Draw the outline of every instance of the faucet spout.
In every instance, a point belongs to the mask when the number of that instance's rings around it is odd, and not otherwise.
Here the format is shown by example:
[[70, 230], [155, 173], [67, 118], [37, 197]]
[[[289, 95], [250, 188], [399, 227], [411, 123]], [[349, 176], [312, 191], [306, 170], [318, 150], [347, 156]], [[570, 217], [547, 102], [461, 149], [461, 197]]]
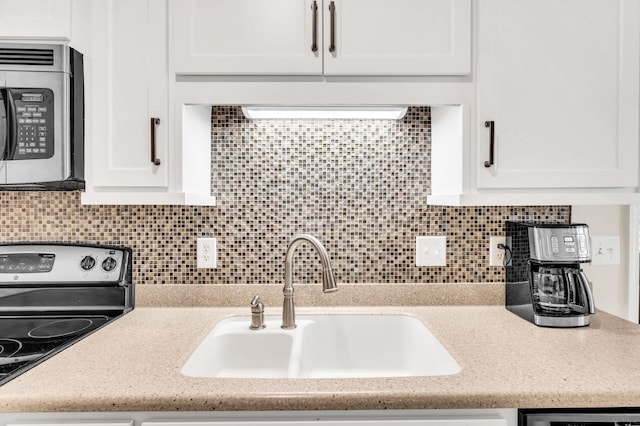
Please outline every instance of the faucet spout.
[[295, 310], [293, 298], [293, 293], [292, 270], [294, 253], [298, 246], [305, 242], [309, 243], [317, 252], [320, 258], [322, 265], [322, 278], [323, 292], [328, 293], [337, 291], [337, 286], [327, 251], [318, 239], [308, 234], [299, 234], [293, 238], [289, 245], [286, 255], [285, 262], [285, 282], [283, 290], [284, 299], [283, 308], [282, 329], [292, 329], [296, 327], [295, 318]]
[[334, 275], [332, 269], [325, 269], [322, 274], [323, 292], [326, 293], [330, 293], [335, 292], [338, 290]]

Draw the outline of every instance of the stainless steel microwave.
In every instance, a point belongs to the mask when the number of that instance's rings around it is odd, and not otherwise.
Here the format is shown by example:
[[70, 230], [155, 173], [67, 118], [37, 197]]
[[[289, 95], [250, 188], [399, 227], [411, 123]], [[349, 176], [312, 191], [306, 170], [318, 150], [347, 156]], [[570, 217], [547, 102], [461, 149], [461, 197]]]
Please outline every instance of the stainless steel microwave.
[[0, 190], [74, 190], [84, 188], [84, 86], [82, 54], [65, 45], [23, 44], [0, 44]]

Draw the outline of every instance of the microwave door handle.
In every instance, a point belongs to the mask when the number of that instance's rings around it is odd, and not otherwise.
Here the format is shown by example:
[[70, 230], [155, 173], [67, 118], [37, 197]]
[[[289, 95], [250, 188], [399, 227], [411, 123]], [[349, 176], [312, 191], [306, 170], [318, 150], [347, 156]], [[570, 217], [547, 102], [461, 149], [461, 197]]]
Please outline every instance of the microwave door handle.
[[585, 294], [586, 303], [588, 308], [588, 314], [595, 314], [595, 306], [592, 291], [590, 287], [589, 282], [584, 272], [580, 269], [577, 271], [578, 275], [578, 280]]
[[6, 142], [4, 153], [4, 160], [13, 159], [17, 147], [18, 121], [14, 99], [10, 89], [6, 89], [6, 111], [7, 119]]
[[0, 89], [0, 161], [5, 160], [6, 156], [6, 152], [7, 144], [9, 137], [7, 123], [7, 112], [5, 104], [7, 91], [3, 89]]

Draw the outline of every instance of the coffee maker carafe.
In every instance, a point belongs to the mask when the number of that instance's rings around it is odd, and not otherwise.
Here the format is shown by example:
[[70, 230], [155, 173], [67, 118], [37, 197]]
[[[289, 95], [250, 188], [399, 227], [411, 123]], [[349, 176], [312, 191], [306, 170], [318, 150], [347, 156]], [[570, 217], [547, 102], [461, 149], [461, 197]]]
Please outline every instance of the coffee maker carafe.
[[505, 267], [506, 273], [506, 308], [536, 325], [550, 327], [575, 327], [589, 325], [589, 315], [595, 313], [593, 298], [587, 278], [581, 268], [581, 264], [591, 261], [588, 226], [584, 224], [559, 224], [507, 221], [506, 228], [507, 263]]

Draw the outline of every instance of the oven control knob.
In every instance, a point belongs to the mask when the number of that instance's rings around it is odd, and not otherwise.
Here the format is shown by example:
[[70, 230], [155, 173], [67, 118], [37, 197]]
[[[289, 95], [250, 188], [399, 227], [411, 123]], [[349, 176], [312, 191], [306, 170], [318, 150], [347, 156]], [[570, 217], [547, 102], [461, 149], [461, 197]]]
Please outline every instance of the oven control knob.
[[83, 270], [88, 271], [94, 268], [96, 261], [92, 256], [86, 256], [81, 260], [80, 265]]
[[116, 266], [117, 265], [117, 261], [112, 257], [108, 257], [102, 262], [102, 267], [104, 271], [109, 272], [113, 270]]

